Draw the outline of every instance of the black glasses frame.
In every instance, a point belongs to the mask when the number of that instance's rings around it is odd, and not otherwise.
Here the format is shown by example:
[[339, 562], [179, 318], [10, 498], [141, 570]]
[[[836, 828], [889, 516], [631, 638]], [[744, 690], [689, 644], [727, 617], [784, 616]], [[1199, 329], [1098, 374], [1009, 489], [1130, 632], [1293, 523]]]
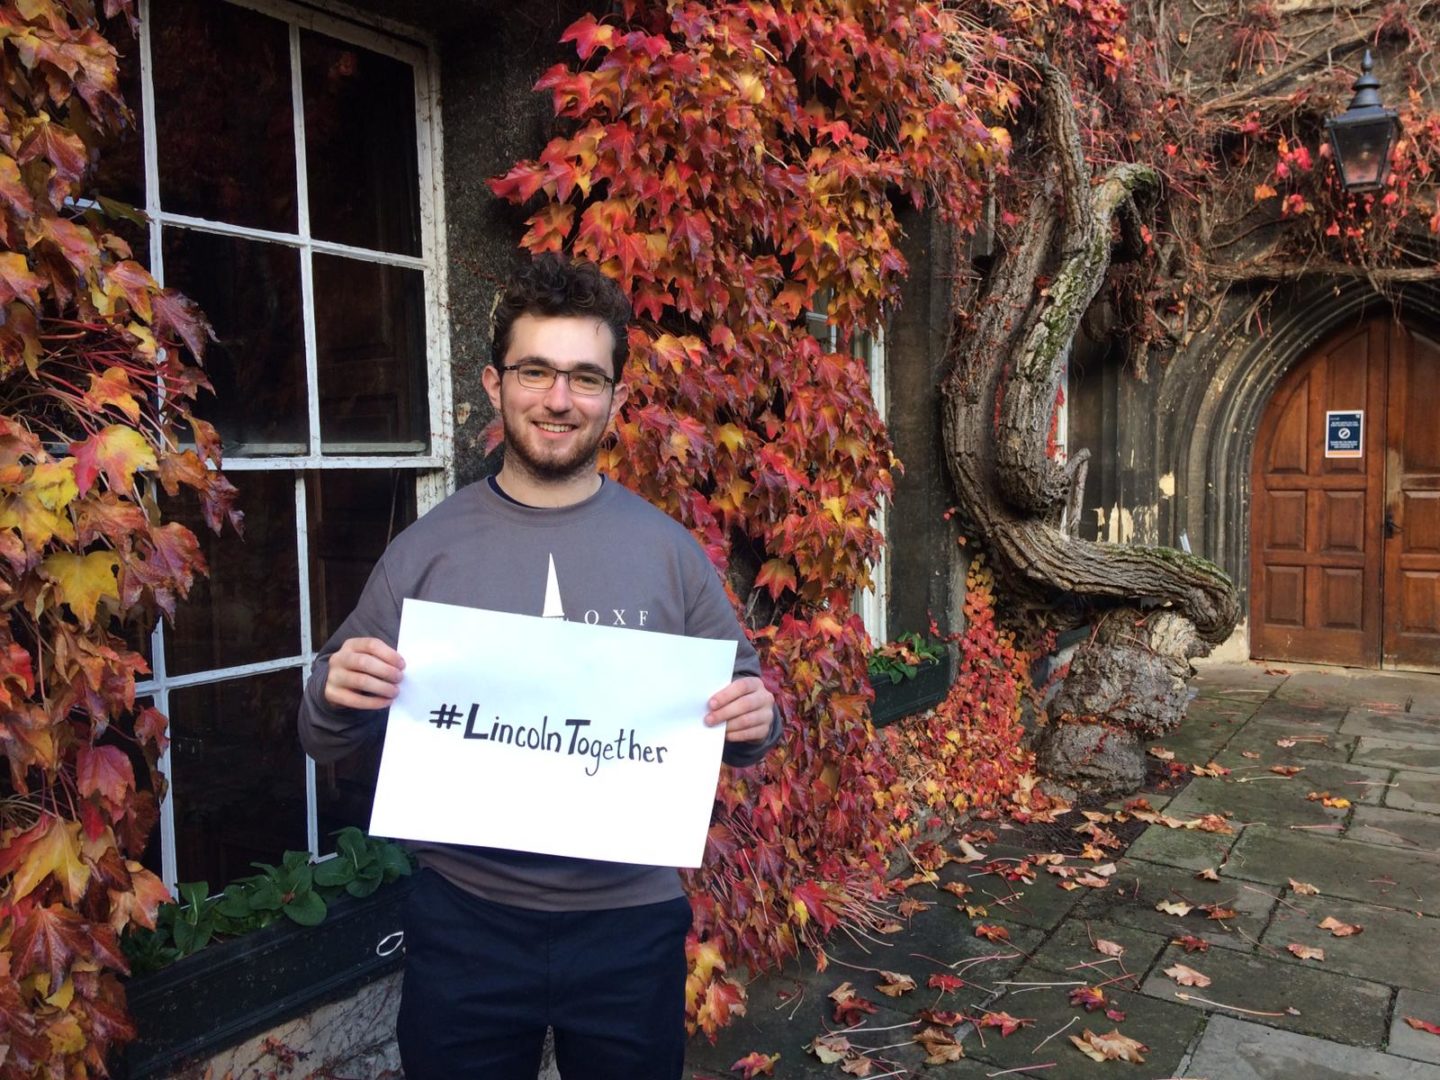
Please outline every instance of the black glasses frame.
[[[547, 390], [553, 387], [557, 378], [564, 377], [572, 393], [582, 396], [599, 396], [616, 383], [615, 378], [589, 368], [564, 370], [536, 361], [527, 361], [510, 365], [501, 365], [500, 370], [504, 372], [515, 372], [518, 381], [521, 377], [519, 373], [521, 368], [537, 368], [548, 372], [550, 377], [543, 385], [527, 386], [526, 389]], [[580, 388], [571, 380], [574, 374], [580, 374], [603, 380], [603, 385], [593, 393]]]

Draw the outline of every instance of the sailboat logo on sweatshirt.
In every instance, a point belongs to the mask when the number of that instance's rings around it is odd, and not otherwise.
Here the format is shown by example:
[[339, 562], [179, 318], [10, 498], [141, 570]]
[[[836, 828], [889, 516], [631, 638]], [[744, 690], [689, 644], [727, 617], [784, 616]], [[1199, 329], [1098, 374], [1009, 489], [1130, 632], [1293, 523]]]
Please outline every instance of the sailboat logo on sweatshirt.
[[[649, 612], [645, 609], [612, 608], [605, 614], [596, 609], [587, 609], [580, 620], [589, 625], [607, 625], [640, 628], [645, 627]], [[549, 557], [547, 580], [541, 617], [567, 619], [562, 602], [553, 553]]]

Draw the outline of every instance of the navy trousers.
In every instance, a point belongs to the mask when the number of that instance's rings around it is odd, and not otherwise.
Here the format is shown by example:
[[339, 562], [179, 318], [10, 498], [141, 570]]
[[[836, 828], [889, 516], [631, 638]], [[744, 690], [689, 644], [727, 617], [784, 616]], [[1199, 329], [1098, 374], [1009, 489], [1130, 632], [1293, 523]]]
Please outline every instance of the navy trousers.
[[488, 902], [465, 892], [432, 871], [423, 870], [408, 899], [404, 919], [406, 956], [397, 1038], [406, 1080], [536, 1080], [546, 1027], [554, 1027], [557, 1064], [564, 1080], [678, 1080], [684, 1067], [684, 941], [693, 917], [686, 898], [638, 907], [579, 912], [537, 912]]

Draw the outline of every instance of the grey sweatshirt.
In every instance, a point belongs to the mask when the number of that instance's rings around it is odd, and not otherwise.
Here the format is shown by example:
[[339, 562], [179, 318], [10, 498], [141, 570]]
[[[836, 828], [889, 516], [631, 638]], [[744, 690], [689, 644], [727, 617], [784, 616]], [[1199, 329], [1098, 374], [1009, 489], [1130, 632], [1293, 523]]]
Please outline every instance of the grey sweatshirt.
[[[567, 620], [738, 642], [734, 676], [759, 675], [759, 663], [708, 557], [682, 526], [622, 486], [607, 480], [590, 499], [562, 508], [531, 508], [505, 499], [484, 482], [472, 484], [446, 499], [396, 538], [374, 568], [356, 608], [319, 652], [299, 713], [300, 740], [309, 754], [324, 764], [383, 734], [387, 710], [366, 711], [331, 706], [322, 697], [331, 655], [350, 637], [374, 637], [395, 646], [403, 598], [413, 598], [516, 614], [553, 615], [557, 599]], [[594, 910], [654, 903], [682, 895], [675, 869], [473, 847], [417, 842], [409, 845], [419, 861], [467, 891], [492, 901], [535, 910]], [[779, 713], [763, 743], [725, 743], [724, 762], [739, 767], [757, 762], [780, 737]]]

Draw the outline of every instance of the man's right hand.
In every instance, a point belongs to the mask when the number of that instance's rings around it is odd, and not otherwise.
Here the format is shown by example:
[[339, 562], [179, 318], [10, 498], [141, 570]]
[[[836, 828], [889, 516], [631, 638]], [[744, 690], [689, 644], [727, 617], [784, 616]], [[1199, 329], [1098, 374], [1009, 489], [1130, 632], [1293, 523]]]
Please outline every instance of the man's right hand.
[[329, 659], [328, 674], [324, 689], [324, 699], [329, 705], [364, 710], [387, 708], [398, 694], [398, 685], [402, 677], [404, 661], [398, 652], [378, 638], [348, 638]]

